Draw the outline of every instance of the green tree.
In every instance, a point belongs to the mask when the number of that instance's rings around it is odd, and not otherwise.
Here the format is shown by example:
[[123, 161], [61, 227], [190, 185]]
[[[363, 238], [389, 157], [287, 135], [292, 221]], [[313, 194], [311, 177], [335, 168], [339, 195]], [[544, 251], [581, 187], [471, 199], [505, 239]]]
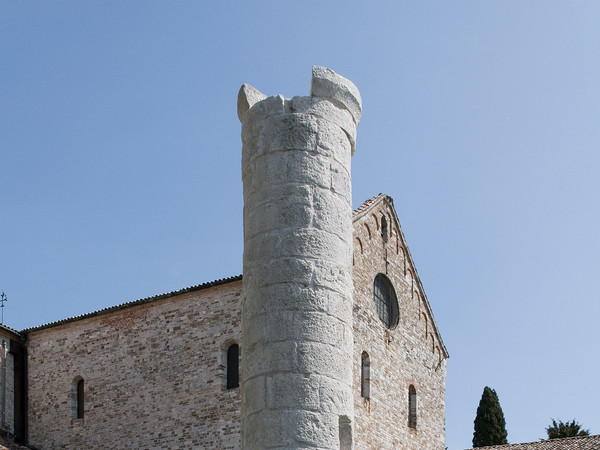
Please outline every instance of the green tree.
[[486, 386], [483, 391], [482, 397], [479, 404], [474, 422], [473, 447], [480, 447], [492, 445], [508, 444], [505, 418], [497, 395], [494, 390]]
[[560, 419], [557, 424], [556, 420], [552, 419], [552, 425], [546, 428], [546, 431], [549, 439], [561, 438], [579, 436], [589, 436], [589, 429], [582, 429], [580, 424], [577, 423], [575, 419], [570, 422], [565, 422], [563, 423]]

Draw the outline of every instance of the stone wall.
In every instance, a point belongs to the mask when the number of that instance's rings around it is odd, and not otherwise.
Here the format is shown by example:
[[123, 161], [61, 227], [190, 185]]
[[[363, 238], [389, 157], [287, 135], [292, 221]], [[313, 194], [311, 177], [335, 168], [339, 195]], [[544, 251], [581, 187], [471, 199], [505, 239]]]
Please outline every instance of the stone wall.
[[[386, 196], [378, 196], [370, 207], [355, 214], [354, 231], [354, 385], [356, 449], [404, 449], [423, 450], [430, 449], [443, 450], [445, 446], [445, 399], [446, 351], [437, 332], [430, 309], [419, 281], [406, 246], [390, 199]], [[373, 298], [373, 282], [378, 273], [384, 273], [393, 284], [399, 302], [399, 323], [394, 329], [388, 329], [378, 317]], [[367, 351], [370, 361], [370, 400], [361, 396], [361, 354]], [[417, 416], [416, 429], [408, 427], [408, 389], [411, 384], [417, 389]], [[387, 240], [382, 236], [382, 216], [387, 219]]]
[[352, 394], [352, 209], [350, 165], [361, 108], [360, 94], [351, 82], [326, 68], [313, 67], [311, 96], [288, 99], [278, 96], [265, 98], [252, 87], [244, 85], [240, 91], [238, 110], [243, 126], [242, 176], [244, 188], [244, 272], [242, 315], [242, 338], [244, 371], [242, 409], [242, 449], [289, 448], [351, 449], [353, 409]]
[[[225, 352], [228, 344], [240, 341], [240, 302], [241, 284], [240, 280], [204, 289], [189, 290], [180, 294], [66, 323], [28, 332], [29, 370], [29, 444], [40, 449], [188, 448], [236, 449], [240, 447], [240, 388], [225, 390]], [[76, 418], [74, 381], [84, 378], [84, 418]]]

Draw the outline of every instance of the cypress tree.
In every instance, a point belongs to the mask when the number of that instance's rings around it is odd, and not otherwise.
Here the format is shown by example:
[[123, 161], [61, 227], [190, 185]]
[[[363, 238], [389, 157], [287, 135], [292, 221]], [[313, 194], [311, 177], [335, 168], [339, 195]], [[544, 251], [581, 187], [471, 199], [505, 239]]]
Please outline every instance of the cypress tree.
[[505, 419], [497, 394], [494, 390], [486, 386], [483, 391], [482, 397], [479, 404], [474, 422], [473, 447], [481, 447], [485, 446], [507, 444], [507, 435]]

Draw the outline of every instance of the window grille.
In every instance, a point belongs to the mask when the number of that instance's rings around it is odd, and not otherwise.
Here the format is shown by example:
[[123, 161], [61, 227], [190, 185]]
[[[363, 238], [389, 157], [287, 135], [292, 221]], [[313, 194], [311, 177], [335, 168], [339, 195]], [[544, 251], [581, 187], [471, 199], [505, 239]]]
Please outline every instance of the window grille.
[[394, 328], [398, 322], [398, 304], [396, 295], [392, 284], [386, 276], [380, 273], [376, 277], [374, 283], [374, 301], [378, 315], [387, 328]]

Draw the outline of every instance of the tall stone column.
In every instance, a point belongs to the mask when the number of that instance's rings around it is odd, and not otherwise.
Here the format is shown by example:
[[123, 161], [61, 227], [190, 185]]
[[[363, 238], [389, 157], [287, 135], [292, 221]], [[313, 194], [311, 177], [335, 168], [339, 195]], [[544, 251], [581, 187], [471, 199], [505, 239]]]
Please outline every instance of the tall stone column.
[[351, 449], [353, 412], [352, 378], [353, 356], [352, 309], [352, 216], [350, 167], [361, 110], [360, 93], [350, 81], [323, 67], [313, 67], [310, 96], [286, 99], [281, 96], [266, 97], [251, 86], [243, 85], [238, 96], [238, 113], [242, 126], [242, 175], [244, 190], [244, 235], [242, 329], [242, 449], [289, 449], [296, 448]]

